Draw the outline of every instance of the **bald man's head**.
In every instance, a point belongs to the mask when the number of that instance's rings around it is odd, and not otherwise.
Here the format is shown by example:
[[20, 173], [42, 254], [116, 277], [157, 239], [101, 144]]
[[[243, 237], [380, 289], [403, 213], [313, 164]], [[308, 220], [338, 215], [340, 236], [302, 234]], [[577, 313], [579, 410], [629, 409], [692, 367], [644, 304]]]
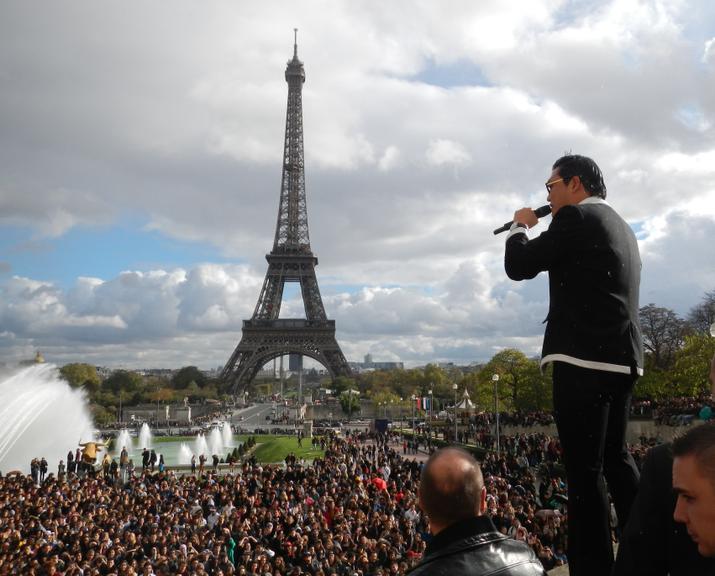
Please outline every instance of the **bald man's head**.
[[480, 515], [485, 509], [485, 493], [482, 473], [476, 460], [467, 452], [461, 448], [448, 447], [435, 452], [428, 460], [422, 472], [419, 493], [420, 506], [430, 519], [431, 530], [434, 535], [455, 522]]

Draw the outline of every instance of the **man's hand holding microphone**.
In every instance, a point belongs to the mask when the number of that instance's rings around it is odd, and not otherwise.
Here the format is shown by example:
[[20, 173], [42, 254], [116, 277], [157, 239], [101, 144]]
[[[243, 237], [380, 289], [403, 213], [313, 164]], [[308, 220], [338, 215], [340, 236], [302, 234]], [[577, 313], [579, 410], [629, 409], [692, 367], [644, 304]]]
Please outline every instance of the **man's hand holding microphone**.
[[525, 207], [515, 212], [513, 220], [506, 223], [501, 227], [494, 230], [495, 235], [510, 229], [513, 223], [522, 224], [529, 228], [531, 228], [538, 223], [539, 219], [551, 213], [551, 207], [547, 204], [534, 210]]

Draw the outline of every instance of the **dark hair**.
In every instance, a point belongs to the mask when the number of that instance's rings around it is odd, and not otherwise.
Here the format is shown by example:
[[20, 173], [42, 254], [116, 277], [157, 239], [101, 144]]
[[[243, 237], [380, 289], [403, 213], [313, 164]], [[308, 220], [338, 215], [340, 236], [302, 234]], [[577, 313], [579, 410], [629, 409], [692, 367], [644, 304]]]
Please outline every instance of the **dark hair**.
[[708, 422], [701, 425], [695, 426], [682, 435], [674, 439], [672, 446], [672, 452], [674, 457], [681, 457], [690, 455], [694, 456], [699, 468], [715, 487], [715, 422]]
[[[460, 520], [474, 517], [479, 509], [482, 490], [484, 485], [481, 471], [478, 463], [470, 453], [463, 449], [456, 447], [447, 447], [433, 453], [427, 461], [421, 473], [421, 481], [419, 490], [421, 507], [430, 519], [446, 526], [450, 525]], [[446, 470], [438, 464], [445, 459], [455, 459], [468, 464], [468, 469], [452, 470]]]
[[566, 183], [575, 176], [579, 177], [587, 193], [591, 196], [606, 198], [607, 190], [604, 182], [602, 173], [597, 164], [590, 158], [584, 156], [568, 154], [558, 159], [554, 164], [552, 169], [558, 169], [559, 175]]

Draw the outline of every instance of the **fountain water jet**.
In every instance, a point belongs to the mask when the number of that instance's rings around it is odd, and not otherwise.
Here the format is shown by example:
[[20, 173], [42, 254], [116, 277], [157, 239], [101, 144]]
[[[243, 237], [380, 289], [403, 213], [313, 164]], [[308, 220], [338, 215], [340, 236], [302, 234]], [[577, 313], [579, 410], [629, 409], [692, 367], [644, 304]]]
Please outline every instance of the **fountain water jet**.
[[208, 444], [205, 437], [203, 433], [201, 433], [196, 437], [195, 444], [195, 448], [194, 452], [197, 456], [197, 459], [202, 454], [208, 458], [210, 457]]
[[233, 438], [233, 432], [230, 423], [224, 421], [221, 428], [222, 442], [224, 448], [234, 447]]
[[217, 455], [222, 456], [223, 448], [223, 438], [221, 432], [218, 428], [213, 428], [210, 433], [209, 439], [210, 455]]
[[152, 434], [149, 426], [146, 422], [142, 424], [139, 434], [139, 441], [138, 448], [146, 448], [150, 450], [152, 447]]
[[73, 389], [60, 377], [56, 366], [49, 364], [38, 364], [0, 375], [0, 470], [3, 474], [13, 470], [29, 471], [30, 460], [34, 457], [46, 457], [50, 471], [55, 472], [60, 459], [65, 459], [68, 451], [76, 449], [79, 441], [85, 442], [94, 440], [94, 426], [86, 405], [84, 390]]
[[122, 448], [126, 448], [128, 453], [131, 453], [133, 446], [131, 437], [127, 429], [122, 429], [117, 435], [115, 439], [114, 448], [113, 452], [117, 454], [121, 454]]
[[180, 446], [178, 457], [178, 464], [184, 466], [190, 465], [193, 454], [192, 450], [186, 443], [182, 442]]

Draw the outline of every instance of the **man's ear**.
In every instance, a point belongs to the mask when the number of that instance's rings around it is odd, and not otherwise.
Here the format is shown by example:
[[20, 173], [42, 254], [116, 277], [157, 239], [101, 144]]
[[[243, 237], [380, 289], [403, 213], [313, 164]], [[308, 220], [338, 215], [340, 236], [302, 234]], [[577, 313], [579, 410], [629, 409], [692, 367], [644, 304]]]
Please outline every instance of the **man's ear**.
[[582, 181], [579, 176], [573, 176], [569, 181], [567, 190], [570, 195], [570, 200], [574, 203], [578, 203], [589, 196], [588, 192], [585, 188]]
[[482, 487], [481, 491], [480, 498], [479, 510], [478, 515], [484, 515], [487, 509], [486, 500], [486, 496], [487, 494], [486, 487]]

